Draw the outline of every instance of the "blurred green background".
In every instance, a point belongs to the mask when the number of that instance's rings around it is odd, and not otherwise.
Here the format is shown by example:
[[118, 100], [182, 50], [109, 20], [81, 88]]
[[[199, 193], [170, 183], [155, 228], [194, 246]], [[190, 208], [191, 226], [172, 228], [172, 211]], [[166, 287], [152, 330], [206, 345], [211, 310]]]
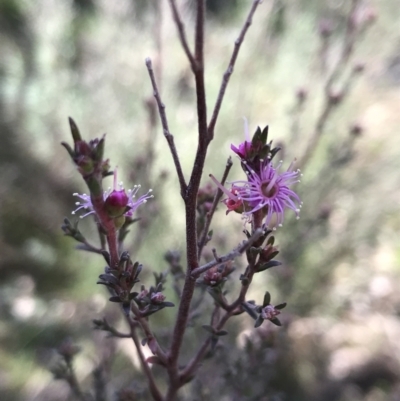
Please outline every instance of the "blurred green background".
[[[198, 379], [182, 391], [182, 400], [272, 400], [359, 401], [400, 400], [400, 295], [400, 139], [400, 4], [398, 0], [374, 0], [360, 3], [353, 23], [362, 28], [347, 62], [329, 93], [339, 99], [328, 111], [322, 127], [318, 125], [327, 103], [324, 88], [348, 40], [346, 33], [350, 1], [324, 0], [269, 0], [260, 5], [241, 50], [220, 114], [204, 175], [204, 185], [210, 172], [220, 178], [232, 144], [243, 141], [243, 116], [248, 118], [250, 130], [269, 124], [271, 139], [281, 146], [285, 166], [311, 149], [298, 190], [304, 204], [299, 222], [290, 216], [276, 234], [282, 266], [259, 275], [249, 296], [260, 302], [266, 288], [272, 293], [272, 301], [289, 303], [283, 314], [283, 329], [265, 324], [256, 331], [248, 315], [228, 324], [229, 336], [225, 336], [212, 363], [207, 362]], [[75, 208], [72, 193], [86, 191], [60, 141], [71, 141], [66, 117], [72, 116], [87, 139], [107, 133], [107, 156], [128, 188], [138, 183], [154, 189], [155, 199], [141, 211], [142, 220], [133, 227], [127, 246], [133, 258], [145, 265], [142, 281], [152, 284], [152, 271], [166, 271], [165, 252], [170, 249], [184, 252], [184, 214], [171, 158], [153, 110], [151, 87], [143, 60], [152, 56], [169, 120], [187, 177], [196, 147], [196, 116], [194, 83], [166, 1], [122, 0], [113, 2], [102, 0], [0, 0], [0, 399], [5, 401], [74, 400], [65, 382], [54, 381], [49, 370], [58, 362], [54, 349], [67, 337], [82, 347], [75, 366], [83, 387], [89, 392], [93, 371], [101, 363], [108, 366], [108, 400], [148, 399], [133, 346], [128, 340], [111, 340], [91, 328], [91, 320], [105, 315], [123, 330], [118, 309], [108, 303], [106, 291], [95, 283], [105, 264], [101, 257], [75, 250], [73, 240], [62, 235], [61, 222]], [[222, 76], [251, 2], [246, 0], [208, 0], [206, 30], [206, 79], [209, 115], [216, 97]], [[213, 243], [221, 254], [242, 240], [240, 215], [225, 215], [222, 206], [215, 218]], [[204, 297], [204, 310], [189, 333], [191, 353], [195, 344], [207, 335], [197, 327], [208, 323], [211, 300]], [[159, 312], [151, 322], [163, 338], [176, 313], [172, 308]], [[193, 0], [178, 1], [191, 40], [193, 29]], [[90, 218], [81, 221], [82, 230], [97, 241]], [[243, 178], [235, 158], [230, 180]], [[231, 292], [238, 291], [237, 275], [228, 285]], [[237, 260], [237, 272], [244, 268], [244, 260]], [[176, 303], [172, 290], [167, 297]]]

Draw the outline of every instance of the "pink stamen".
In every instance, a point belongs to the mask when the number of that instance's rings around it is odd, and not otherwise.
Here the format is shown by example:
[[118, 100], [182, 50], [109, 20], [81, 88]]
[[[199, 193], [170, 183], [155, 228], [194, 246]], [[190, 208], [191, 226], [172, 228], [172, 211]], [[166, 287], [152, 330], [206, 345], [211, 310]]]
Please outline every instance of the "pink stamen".
[[220, 190], [224, 192], [229, 198], [234, 200], [237, 201], [240, 199], [228, 190], [221, 184], [220, 184], [212, 174], [211, 174], [209, 175], [212, 180], [217, 186]]

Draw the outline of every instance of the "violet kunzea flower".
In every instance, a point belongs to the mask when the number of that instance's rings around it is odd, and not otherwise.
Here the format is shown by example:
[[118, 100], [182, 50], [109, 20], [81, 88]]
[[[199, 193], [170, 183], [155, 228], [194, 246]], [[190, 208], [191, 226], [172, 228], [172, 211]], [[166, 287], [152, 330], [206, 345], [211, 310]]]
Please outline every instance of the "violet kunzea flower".
[[253, 151], [253, 147], [252, 142], [250, 138], [248, 127], [248, 123], [246, 118], [244, 118], [245, 141], [241, 143], [240, 143], [237, 148], [235, 145], [231, 144], [231, 150], [237, 154], [240, 158], [246, 160], [250, 155]]
[[[114, 189], [109, 188], [104, 193], [104, 206], [110, 217], [117, 217], [122, 215], [127, 217], [131, 217], [138, 207], [142, 204], [147, 202], [147, 200], [153, 198], [151, 194], [152, 190], [151, 188], [147, 193], [136, 199], [137, 193], [141, 187], [140, 185], [136, 185], [131, 189], [126, 192], [121, 181], [117, 185], [117, 175], [115, 170], [114, 175]], [[71, 213], [74, 214], [80, 210], [85, 210], [86, 213], [79, 217], [83, 218], [91, 214], [95, 213], [92, 203], [90, 195], [74, 193], [73, 195], [78, 197], [81, 201], [76, 202], [77, 208]]]
[[[284, 213], [286, 209], [293, 209], [298, 219], [301, 205], [300, 197], [289, 187], [299, 181], [300, 170], [293, 171], [293, 162], [285, 173], [278, 173], [282, 163], [281, 161], [275, 169], [269, 159], [260, 161], [259, 171], [255, 171], [248, 166], [246, 167], [247, 181], [241, 180], [235, 181], [231, 183], [232, 186], [230, 191], [222, 186], [213, 176], [210, 176], [215, 183], [228, 197], [223, 201], [227, 206], [229, 211], [234, 210], [246, 216], [250, 221], [252, 216], [256, 211], [263, 210], [265, 217], [265, 223], [267, 227], [276, 224], [282, 226], [284, 219]], [[274, 216], [276, 217], [276, 222], [272, 221]]]

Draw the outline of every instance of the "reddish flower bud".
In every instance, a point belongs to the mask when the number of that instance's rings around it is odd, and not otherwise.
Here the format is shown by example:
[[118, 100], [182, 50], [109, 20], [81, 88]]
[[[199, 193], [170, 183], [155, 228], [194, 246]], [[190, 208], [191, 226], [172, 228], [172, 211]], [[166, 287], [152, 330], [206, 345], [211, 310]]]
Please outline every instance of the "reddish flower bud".
[[219, 270], [218, 272], [218, 267], [213, 267], [205, 273], [203, 279], [204, 283], [211, 286], [215, 286], [221, 283], [223, 276], [221, 272]]
[[121, 215], [125, 213], [129, 200], [128, 196], [123, 188], [122, 190], [113, 190], [110, 194], [105, 201], [105, 207], [110, 217], [116, 217]]
[[272, 305], [268, 304], [270, 305], [265, 306], [261, 311], [261, 317], [264, 319], [270, 320], [273, 319], [281, 313], [281, 311], [277, 309]]
[[156, 292], [151, 295], [151, 302], [154, 304], [160, 304], [165, 301], [165, 296], [160, 292]]

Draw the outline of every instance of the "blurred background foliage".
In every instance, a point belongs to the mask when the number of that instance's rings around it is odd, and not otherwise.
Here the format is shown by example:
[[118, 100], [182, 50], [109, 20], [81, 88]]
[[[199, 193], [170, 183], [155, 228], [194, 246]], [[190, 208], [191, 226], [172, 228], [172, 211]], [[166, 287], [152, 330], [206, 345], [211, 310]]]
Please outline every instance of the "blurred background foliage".
[[[298, 189], [304, 204], [299, 222], [290, 217], [276, 233], [282, 266], [260, 274], [251, 294], [259, 303], [266, 288], [277, 303], [287, 301], [281, 329], [265, 324], [255, 331], [248, 315], [228, 325], [229, 336], [224, 337], [195, 380], [182, 391], [182, 400], [256, 400], [375, 401], [400, 399], [400, 318], [400, 241], [400, 144], [399, 137], [400, 115], [400, 9], [399, 0], [373, 0], [361, 4], [355, 22], [361, 28], [345, 61], [342, 52], [349, 45], [348, 18], [351, 2], [331, 0], [269, 0], [260, 5], [237, 62], [220, 115], [205, 174], [221, 175], [232, 144], [243, 140], [242, 117], [248, 117], [251, 132], [259, 125], [270, 125], [270, 137], [283, 148], [284, 167], [297, 157], [305, 175]], [[145, 264], [142, 281], [152, 284], [152, 272], [168, 270], [163, 256], [168, 249], [180, 251], [184, 260], [184, 216], [171, 158], [158, 124], [144, 58], [153, 57], [169, 120], [186, 173], [192, 164], [196, 138], [195, 91], [190, 69], [180, 46], [167, 1], [123, 0], [116, 2], [101, 0], [0, 0], [0, 276], [0, 398], [5, 401], [61, 400], [74, 399], [64, 381], [54, 381], [49, 370], [57, 366], [56, 348], [68, 337], [83, 348], [76, 360], [76, 371], [84, 389], [107, 382], [106, 400], [148, 399], [134, 348], [128, 339], [113, 341], [91, 327], [91, 319], [105, 317], [123, 330], [118, 309], [107, 302], [106, 292], [95, 283], [105, 264], [99, 256], [75, 251], [73, 241], [63, 236], [59, 226], [74, 207], [72, 193], [86, 191], [60, 142], [70, 140], [66, 116], [72, 115], [87, 139], [107, 133], [107, 153], [128, 188], [140, 182], [145, 189], [153, 187], [155, 198], [141, 214], [141, 220], [133, 228], [127, 244], [133, 258]], [[206, 80], [210, 110], [236, 39], [251, 1], [207, 0]], [[214, 237], [208, 248], [215, 246], [221, 254], [242, 240], [240, 215], [225, 216], [222, 206], [213, 223]], [[207, 335], [199, 326], [208, 323], [211, 299], [199, 293], [200, 315], [192, 322], [194, 329], [188, 332], [188, 353]], [[150, 321], [165, 342], [175, 312], [172, 308], [159, 313]], [[178, 1], [192, 38], [193, 0]], [[89, 218], [80, 223], [82, 230], [97, 239]], [[229, 179], [243, 176], [236, 160]], [[333, 83], [328, 80], [342, 59], [342, 68]], [[238, 290], [238, 275], [227, 284], [230, 291]], [[244, 260], [237, 260], [237, 273], [243, 268]], [[167, 297], [176, 302], [172, 290]]]

